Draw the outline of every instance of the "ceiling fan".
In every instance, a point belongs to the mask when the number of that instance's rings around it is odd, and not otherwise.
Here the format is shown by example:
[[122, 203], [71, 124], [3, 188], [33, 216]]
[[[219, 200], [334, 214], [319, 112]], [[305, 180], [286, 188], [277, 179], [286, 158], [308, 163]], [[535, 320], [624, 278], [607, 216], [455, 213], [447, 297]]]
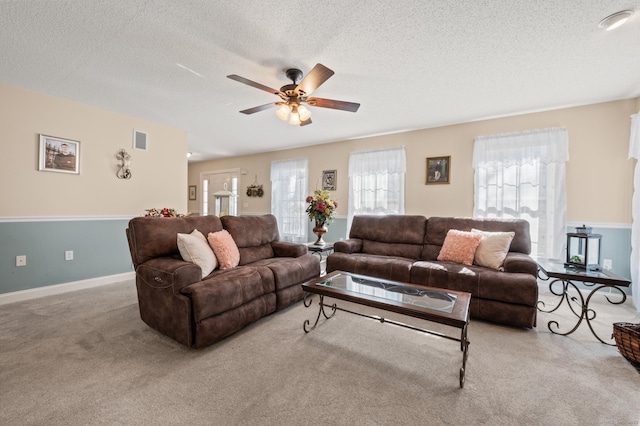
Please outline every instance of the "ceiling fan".
[[321, 98], [309, 97], [314, 91], [334, 74], [332, 70], [319, 63], [303, 78], [302, 70], [294, 68], [286, 70], [286, 76], [294, 83], [281, 86], [280, 91], [237, 75], [227, 75], [228, 78], [273, 94], [280, 97], [281, 101], [271, 103], [239, 111], [244, 114], [251, 114], [272, 108], [277, 107], [276, 114], [280, 119], [285, 120], [289, 119], [290, 124], [303, 126], [311, 124], [311, 113], [305, 105], [316, 107], [335, 109], [352, 112], [356, 112], [361, 104], [357, 103]]

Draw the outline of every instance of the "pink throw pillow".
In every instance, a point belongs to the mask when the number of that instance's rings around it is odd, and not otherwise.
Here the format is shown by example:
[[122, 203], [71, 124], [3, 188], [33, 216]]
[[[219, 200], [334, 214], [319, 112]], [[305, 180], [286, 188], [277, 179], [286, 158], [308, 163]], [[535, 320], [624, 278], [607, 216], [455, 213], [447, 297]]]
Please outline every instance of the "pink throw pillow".
[[209, 233], [207, 239], [220, 265], [220, 269], [230, 269], [238, 266], [240, 258], [238, 247], [228, 231], [224, 230], [217, 232]]
[[441, 250], [437, 258], [440, 261], [450, 261], [467, 265], [471, 265], [473, 262], [476, 250], [482, 238], [482, 234], [467, 232], [452, 229], [448, 231]]

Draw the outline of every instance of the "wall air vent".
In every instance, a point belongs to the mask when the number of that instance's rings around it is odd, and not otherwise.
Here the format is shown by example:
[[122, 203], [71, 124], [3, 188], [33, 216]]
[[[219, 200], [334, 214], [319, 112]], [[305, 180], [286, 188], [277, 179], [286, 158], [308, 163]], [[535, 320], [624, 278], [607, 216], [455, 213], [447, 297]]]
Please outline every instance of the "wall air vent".
[[134, 129], [133, 138], [133, 148], [139, 150], [147, 151], [148, 149], [147, 133], [139, 131]]

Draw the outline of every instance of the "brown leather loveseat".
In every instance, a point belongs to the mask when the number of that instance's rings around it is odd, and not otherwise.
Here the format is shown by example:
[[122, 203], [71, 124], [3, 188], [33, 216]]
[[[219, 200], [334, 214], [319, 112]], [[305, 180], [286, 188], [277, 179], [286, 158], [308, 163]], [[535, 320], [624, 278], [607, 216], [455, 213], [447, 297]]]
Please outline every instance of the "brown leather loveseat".
[[[537, 264], [529, 255], [531, 247], [529, 224], [526, 220], [505, 220], [435, 217], [430, 218], [416, 215], [363, 216], [354, 217], [348, 240], [335, 242], [333, 252], [327, 259], [327, 272], [338, 270], [372, 276], [379, 278], [471, 293], [470, 315], [475, 318], [492, 321], [513, 326], [530, 328], [536, 325], [536, 304], [538, 296], [537, 275]], [[513, 237], [501, 270], [478, 266], [437, 260], [448, 232], [452, 229], [463, 231], [479, 230], [489, 232], [514, 232]]]
[[[304, 295], [300, 284], [320, 275], [319, 258], [308, 253], [306, 245], [280, 242], [276, 219], [271, 215], [259, 216], [225, 217], [209, 216], [178, 218], [137, 217], [131, 219], [126, 232], [135, 272], [140, 314], [143, 321], [156, 330], [187, 346], [199, 348], [209, 345], [274, 312], [280, 310], [301, 299]], [[177, 233], [190, 234], [195, 228], [205, 235], [225, 229], [230, 233], [240, 252], [239, 265], [230, 269], [216, 269], [204, 278], [200, 266], [182, 260], [177, 243]]]

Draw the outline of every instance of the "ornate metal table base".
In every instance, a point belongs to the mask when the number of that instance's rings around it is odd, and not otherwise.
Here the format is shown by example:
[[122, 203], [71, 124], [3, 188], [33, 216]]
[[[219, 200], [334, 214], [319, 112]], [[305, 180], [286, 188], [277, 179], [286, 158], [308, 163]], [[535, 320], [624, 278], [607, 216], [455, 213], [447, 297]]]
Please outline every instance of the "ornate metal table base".
[[[319, 295], [319, 309], [314, 324], [309, 327], [310, 320], [305, 320], [303, 324], [303, 329], [307, 334], [317, 326], [321, 316], [328, 320], [334, 316], [337, 310], [376, 320], [382, 323], [387, 323], [421, 332], [459, 342], [461, 350], [463, 353], [462, 366], [459, 373], [459, 380], [460, 388], [464, 388], [466, 365], [468, 355], [469, 341], [467, 337], [467, 322], [461, 329], [461, 338], [457, 338], [431, 330], [424, 329], [375, 315], [369, 315], [349, 310], [339, 307], [334, 303], [330, 305], [325, 303], [323, 295]], [[312, 300], [313, 294], [304, 292], [304, 306], [309, 308], [312, 304]], [[326, 308], [330, 308], [330, 312], [328, 315]]]
[[[612, 285], [599, 284], [584, 282], [585, 286], [592, 288], [585, 299], [582, 293], [575, 283], [567, 279], [558, 278], [550, 282], [549, 289], [552, 294], [561, 298], [556, 306], [548, 310], [543, 310], [546, 306], [543, 300], [538, 301], [537, 307], [540, 312], [550, 313], [554, 312], [563, 305], [565, 301], [571, 311], [577, 319], [577, 321], [573, 328], [564, 333], [559, 331], [560, 327], [558, 321], [553, 320], [548, 322], [547, 326], [552, 333], [565, 336], [573, 333], [579, 327], [584, 319], [592, 333], [600, 342], [608, 345], [615, 346], [615, 343], [608, 343], [598, 336], [591, 323], [597, 315], [594, 309], [590, 308], [589, 304], [593, 296], [599, 291], [604, 288], [616, 291], [622, 296], [620, 301], [614, 301], [605, 295], [606, 300], [610, 303], [616, 305], [626, 302], [626, 293], [619, 287]], [[575, 290], [576, 296], [569, 293], [569, 289]], [[548, 277], [539, 277], [545, 280], [551, 279]], [[555, 286], [558, 282], [560, 285], [560, 290]]]

